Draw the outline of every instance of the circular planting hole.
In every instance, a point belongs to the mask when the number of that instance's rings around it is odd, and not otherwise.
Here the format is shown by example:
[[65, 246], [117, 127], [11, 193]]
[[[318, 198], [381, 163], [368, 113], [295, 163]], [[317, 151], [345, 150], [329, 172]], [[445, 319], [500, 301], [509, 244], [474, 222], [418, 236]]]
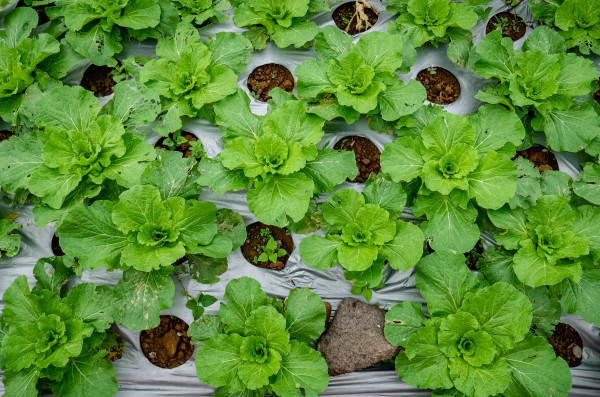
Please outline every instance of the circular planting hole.
[[61, 247], [59, 242], [59, 238], [55, 235], [53, 235], [51, 242], [51, 248], [53, 252], [54, 256], [64, 256], [65, 254]]
[[569, 325], [564, 323], [557, 323], [553, 334], [547, 339], [554, 349], [556, 356], [563, 358], [570, 367], [576, 367], [580, 365], [582, 361], [583, 346], [583, 342], [581, 337], [575, 329]]
[[477, 271], [478, 269], [476, 265], [478, 261], [484, 253], [484, 240], [480, 239], [472, 250], [464, 254], [468, 268], [473, 271]]
[[279, 87], [287, 92], [292, 92], [295, 85], [294, 78], [291, 72], [285, 67], [279, 64], [269, 63], [257, 67], [249, 74], [247, 81], [247, 86], [255, 98], [263, 102], [266, 102], [272, 98], [268, 94], [274, 88]]
[[105, 66], [90, 65], [86, 70], [81, 81], [81, 86], [85, 89], [92, 92], [97, 97], [104, 97], [114, 93], [113, 88], [116, 84], [113, 78], [113, 70], [115, 69]]
[[7, 140], [12, 136], [15, 134], [11, 131], [4, 130], [6, 131], [0, 131], [0, 142]]
[[140, 343], [143, 353], [150, 362], [156, 366], [169, 369], [177, 367], [187, 362], [194, 352], [194, 347], [191, 343], [191, 338], [186, 335], [189, 327], [187, 323], [178, 317], [170, 315], [160, 315], [160, 325], [152, 329], [141, 331], [140, 336]]
[[440, 67], [429, 67], [422, 70], [417, 74], [416, 80], [422, 84], [426, 88], [427, 94], [427, 99], [431, 102], [436, 104], [445, 105], [453, 103], [460, 97], [461, 89], [458, 79], [449, 71]]
[[546, 170], [559, 170], [559, 166], [556, 157], [553, 152], [549, 149], [541, 145], [534, 144], [533, 146], [527, 149], [521, 151], [517, 151], [515, 157], [513, 157], [513, 160], [519, 157], [525, 158], [529, 160], [533, 165], [537, 167], [540, 173]]
[[349, 136], [341, 139], [334, 145], [334, 149], [339, 150], [354, 151], [357, 166], [359, 170], [357, 177], [353, 180], [348, 180], [351, 182], [358, 183], [362, 183], [367, 181], [371, 173], [379, 174], [380, 170], [380, 152], [376, 145], [368, 139], [360, 136]]
[[[185, 142], [182, 142], [173, 147], [171, 147], [165, 143], [166, 137], [162, 137], [155, 143], [154, 147], [159, 149], [172, 150], [182, 153], [184, 158], [190, 158], [193, 154], [193, 148], [190, 142], [197, 142], [198, 138], [190, 132], [185, 131], [181, 131], [180, 136], [185, 139]], [[171, 132], [168, 137], [171, 141], [171, 142], [175, 143], [177, 138]], [[199, 161], [201, 160], [201, 157], [194, 157]]]
[[358, 11], [357, 8], [357, 2], [354, 1], [343, 4], [336, 8], [332, 14], [332, 17], [337, 27], [350, 35], [358, 34], [369, 30], [378, 21], [378, 12], [370, 6], [362, 2], [358, 3]]
[[280, 270], [284, 268], [294, 248], [293, 240], [287, 229], [270, 225], [266, 225], [260, 222], [256, 222], [246, 226], [247, 237], [244, 243], [241, 247], [242, 254], [249, 263], [260, 268], [266, 268], [276, 270]]
[[503, 37], [510, 37], [513, 41], [517, 41], [525, 35], [526, 31], [526, 24], [520, 16], [507, 12], [500, 12], [502, 13], [495, 14], [488, 22], [486, 26], [486, 35], [497, 29], [501, 29]]

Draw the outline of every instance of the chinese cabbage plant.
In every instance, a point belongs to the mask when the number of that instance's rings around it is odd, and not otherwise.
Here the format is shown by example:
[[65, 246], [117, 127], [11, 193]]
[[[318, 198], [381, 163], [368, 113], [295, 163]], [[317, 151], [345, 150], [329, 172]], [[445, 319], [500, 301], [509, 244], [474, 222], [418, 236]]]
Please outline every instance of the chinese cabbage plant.
[[23, 228], [21, 224], [15, 221], [18, 215], [13, 213], [0, 211], [0, 258], [5, 257], [14, 257], [20, 250], [21, 239], [20, 235], [14, 232], [15, 230]]
[[142, 176], [142, 183], [122, 193], [117, 201], [97, 200], [90, 205], [78, 204], [67, 216], [59, 226], [57, 232], [63, 252], [77, 259], [83, 269], [107, 268], [111, 270], [119, 268], [124, 271], [123, 278], [114, 289], [124, 296], [121, 307], [121, 323], [131, 329], [140, 330], [152, 328], [159, 324], [159, 312], [171, 306], [174, 292], [174, 285], [170, 276], [178, 259], [185, 258], [189, 261], [184, 269], [201, 282], [213, 283], [219, 280], [215, 277], [226, 270], [226, 258], [232, 250], [240, 246], [245, 240], [244, 224], [240, 215], [228, 210], [219, 210], [212, 202], [201, 202], [197, 200], [198, 192], [193, 182], [197, 176], [195, 160], [182, 158], [179, 152], [165, 152]]
[[231, 3], [227, 0], [173, 0], [177, 7], [182, 21], [192, 23], [199, 27], [203, 24], [208, 23], [218, 23], [227, 21], [230, 18], [223, 12], [231, 8]]
[[558, 28], [558, 32], [565, 40], [568, 49], [576, 48], [583, 54], [589, 55], [591, 53], [600, 55], [600, 0], [533, 0], [529, 5], [534, 18], [549, 25]]
[[133, 38], [141, 41], [150, 38], [158, 39], [164, 37], [172, 37], [174, 33], [174, 27], [179, 20], [177, 10], [169, 0], [82, 0], [76, 1], [70, 0], [36, 1], [35, 5], [54, 3], [54, 6], [46, 7], [46, 13], [51, 20], [59, 19], [67, 28], [66, 39], [72, 46], [74, 50], [96, 65], [106, 65], [114, 67], [118, 62], [112, 57], [123, 50], [123, 45]]
[[363, 34], [355, 45], [352, 38], [333, 26], [325, 26], [317, 35], [315, 47], [317, 59], [310, 59], [297, 66], [294, 73], [298, 79], [297, 86], [299, 96], [308, 102], [308, 112], [317, 114], [327, 120], [342, 116], [348, 124], [355, 122], [362, 113], [388, 121], [393, 121], [403, 116], [410, 115], [422, 106], [426, 97], [426, 90], [420, 83], [411, 80], [406, 86], [394, 73], [408, 70], [415, 60], [416, 52], [409, 42], [401, 36], [383, 32], [374, 32]]
[[318, 150], [316, 146], [324, 135], [323, 128], [325, 120], [314, 114], [307, 114], [304, 103], [277, 88], [269, 93], [273, 96], [268, 113], [264, 116], [256, 116], [249, 109], [250, 98], [242, 91], [215, 104], [216, 121], [221, 127], [225, 148], [215, 159], [203, 158], [200, 163], [202, 173], [197, 182], [203, 186], [209, 186], [212, 192], [219, 194], [248, 188], [247, 197], [250, 211], [263, 223], [282, 227], [288, 225], [290, 219], [295, 222], [300, 221], [308, 211], [310, 200], [315, 195], [332, 191], [335, 186], [356, 176], [358, 171], [353, 153], [328, 149]]
[[[2, 378], [7, 396], [36, 397], [45, 387], [49, 387], [54, 395], [65, 397], [78, 397], [84, 395], [113, 397], [118, 388], [115, 369], [105, 357], [111, 333], [107, 330], [116, 319], [113, 306], [119, 299], [108, 286], [96, 286], [92, 283], [82, 283], [67, 292], [65, 285], [74, 274], [68, 263], [57, 257], [41, 259], [35, 266], [33, 273], [38, 284], [30, 291], [27, 278], [23, 275], [16, 278], [3, 295], [4, 306], [1, 319], [3, 337], [0, 342], [0, 369], [6, 369]], [[46, 268], [46, 264], [52, 265], [52, 273]]]
[[196, 353], [196, 369], [198, 378], [210, 386], [217, 387], [215, 395], [243, 395], [262, 396], [267, 392], [281, 397], [316, 396], [326, 389], [329, 379], [326, 361], [319, 352], [308, 346], [325, 330], [326, 308], [320, 297], [307, 288], [293, 289], [283, 303], [274, 298], [268, 298], [257, 281], [247, 277], [232, 280], [227, 286], [218, 315], [207, 315], [191, 325], [189, 335], [193, 337], [193, 342], [202, 342]]
[[43, 33], [31, 37], [33, 29], [37, 26], [38, 15], [32, 8], [18, 7], [6, 15], [0, 33], [0, 117], [5, 121], [12, 124], [17, 124], [19, 107], [27, 100], [27, 96], [31, 96], [34, 88], [46, 90], [61, 84], [58, 79], [64, 77], [70, 68], [82, 59], [67, 48], [69, 44], [61, 43], [49, 34]]
[[[143, 136], [127, 126], [144, 120], [142, 107], [150, 118], [153, 114], [151, 103], [140, 101], [140, 114], [133, 116], [131, 98], [141, 99], [141, 94], [129, 95], [132, 90], [128, 89], [116, 95], [113, 102], [104, 110], [92, 93], [80, 87], [61, 86], [54, 89], [41, 98], [35, 105], [34, 120], [39, 128], [30, 132], [12, 136], [9, 140], [0, 143], [0, 178], [3, 190], [12, 194], [21, 188], [44, 200], [42, 204], [38, 203], [33, 210], [37, 226], [45, 226], [49, 221], [62, 218], [65, 212], [83, 199], [96, 197], [111, 182], [126, 188], [139, 183], [140, 176], [149, 161], [155, 159], [155, 152], [152, 146], [144, 140]], [[150, 106], [144, 109], [141, 103], [145, 103]]]
[[182, 22], [178, 26], [174, 38], [159, 40], [156, 49], [158, 59], [147, 62], [139, 71], [139, 81], [158, 94], [162, 105], [162, 113], [154, 130], [165, 136], [180, 129], [182, 125], [181, 118], [185, 116], [193, 118], [200, 117], [213, 121], [212, 104], [236, 92], [237, 76], [245, 67], [251, 56], [252, 44], [242, 36], [229, 32], [217, 33], [216, 38], [202, 43], [197, 31], [191, 24]]
[[514, 113], [498, 105], [487, 105], [479, 108], [478, 113], [464, 117], [444, 112], [442, 108], [431, 105], [419, 110], [410, 121], [411, 127], [404, 125], [407, 120], [402, 120], [397, 127], [398, 138], [387, 145], [381, 156], [382, 171], [390, 176], [393, 181], [411, 183], [418, 191], [413, 210], [416, 216], [425, 215], [427, 220], [420, 225], [433, 250], [448, 249], [466, 253], [474, 247], [480, 236], [479, 227], [475, 222], [478, 214], [477, 207], [488, 209], [499, 209], [515, 195], [517, 180], [517, 169], [511, 158], [515, 153], [515, 146], [519, 145], [525, 134], [523, 125]]
[[291, 46], [298, 48], [303, 46], [314, 39], [318, 32], [318, 27], [316, 23], [307, 19], [316, 13], [330, 10], [329, 1], [319, 0], [230, 0], [234, 7], [233, 19], [236, 26], [249, 28], [243, 34], [252, 41], [255, 50], [261, 50], [265, 48], [266, 42], [272, 40], [280, 48], [285, 48]]
[[[494, 31], [486, 35], [470, 55], [469, 63], [475, 72], [486, 78], [494, 79], [497, 83], [486, 87], [477, 93], [476, 98], [488, 103], [501, 104], [513, 110], [522, 118], [530, 129], [545, 133], [548, 147], [556, 151], [578, 152], [590, 144], [594, 138], [600, 135], [600, 119], [591, 104], [591, 93], [597, 89], [598, 73], [592, 61], [571, 53], [566, 53], [567, 47], [560, 34], [545, 26], [540, 26], [529, 35], [519, 51], [513, 49], [513, 41], [509, 38], [502, 38], [500, 31]], [[529, 147], [533, 143], [528, 135]], [[575, 100], [574, 96], [586, 96]]]
[[503, 282], [480, 288], [477, 277], [467, 268], [463, 254], [442, 250], [423, 258], [416, 266], [416, 284], [426, 300], [430, 318], [424, 316], [421, 303], [404, 302], [393, 307], [386, 314], [385, 336], [390, 343], [404, 348], [395, 359], [396, 371], [402, 380], [414, 387], [434, 389], [434, 395], [462, 395], [470, 397], [483, 397], [501, 395], [508, 397], [533, 396], [567, 396], [572, 383], [569, 367], [563, 359], [555, 356], [554, 350], [547, 340], [530, 332], [532, 321], [532, 306], [528, 298], [511, 285]]
[[470, 31], [477, 23], [480, 13], [483, 20], [490, 11], [485, 11], [479, 6], [487, 4], [489, 0], [454, 2], [450, 0], [387, 0], [387, 11], [393, 14], [398, 14], [398, 18], [394, 21], [388, 22], [387, 31], [391, 33], [397, 33], [407, 36], [415, 49], [428, 44], [436, 47], [449, 41], [448, 50], [448, 56], [452, 61], [462, 65], [466, 64], [472, 44], [473, 36]]
[[352, 293], [358, 294], [362, 293], [370, 301], [373, 288], [383, 287], [382, 274], [386, 261], [395, 270], [406, 271], [421, 258], [423, 245], [423, 234], [418, 226], [399, 220], [406, 201], [406, 196], [400, 184], [383, 179], [372, 174], [362, 194], [352, 189], [342, 189], [331, 195], [321, 208], [324, 221], [325, 237], [314, 235], [304, 238], [299, 245], [299, 250], [302, 260], [308, 265], [320, 270], [325, 270], [340, 264], [345, 270], [345, 278], [353, 283]]

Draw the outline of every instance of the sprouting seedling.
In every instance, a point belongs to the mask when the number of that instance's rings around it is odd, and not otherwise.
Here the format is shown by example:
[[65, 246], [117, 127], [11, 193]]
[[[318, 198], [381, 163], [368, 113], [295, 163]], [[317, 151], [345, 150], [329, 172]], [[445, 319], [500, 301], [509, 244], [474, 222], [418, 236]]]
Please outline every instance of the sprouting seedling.
[[272, 73], [271, 78], [274, 79], [276, 78], [276, 74], [274, 73]]
[[427, 68], [428, 72], [432, 75], [435, 75], [436, 73], [436, 68], [434, 67], [429, 67]]
[[[508, 27], [508, 18], [504, 17], [498, 17], [493, 23], [493, 25], [494, 29], [499, 30], [500, 30], [504, 33], [505, 32], [507, 27]], [[514, 29], [514, 24], [513, 27]]]
[[286, 250], [282, 248], [278, 248], [278, 242], [270, 235], [269, 239], [265, 245], [258, 248], [262, 251], [259, 256], [254, 258], [253, 260], [255, 263], [260, 262], [265, 262], [269, 261], [275, 263], [279, 257], [283, 257], [287, 254]]

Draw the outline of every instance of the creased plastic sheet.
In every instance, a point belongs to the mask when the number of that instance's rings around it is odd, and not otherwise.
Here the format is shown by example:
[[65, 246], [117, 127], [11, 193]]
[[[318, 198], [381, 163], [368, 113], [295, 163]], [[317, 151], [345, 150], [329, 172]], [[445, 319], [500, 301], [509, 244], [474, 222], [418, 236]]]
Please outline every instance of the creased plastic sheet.
[[[322, 272], [302, 264], [297, 248], [303, 236], [292, 233], [295, 247], [285, 268], [280, 271], [258, 268], [248, 263], [238, 249], [228, 257], [229, 267], [217, 284], [202, 285], [187, 277], [173, 278], [176, 288], [173, 306], [162, 313], [175, 315], [190, 323], [194, 320], [190, 311], [185, 308], [185, 298], [181, 296], [182, 284], [193, 295], [203, 292], [222, 299], [225, 287], [230, 280], [243, 276], [258, 279], [267, 294], [284, 298], [292, 288], [307, 287], [332, 304], [334, 311], [343, 297], [364, 298], [350, 294], [351, 283], [345, 280], [341, 266]], [[169, 370], [155, 367], [146, 359], [140, 349], [138, 333], [119, 326], [126, 344], [123, 358], [115, 363], [119, 385], [117, 396], [210, 396], [213, 389], [197, 380], [193, 356], [185, 365]], [[30, 205], [15, 210], [0, 202], [0, 210], [10, 210], [20, 215], [17, 221], [25, 226], [17, 232], [22, 236], [21, 252], [13, 258], [0, 259], [0, 295], [18, 275], [25, 274], [33, 286], [32, 268], [38, 259], [52, 255], [51, 240], [55, 230], [53, 226], [38, 229], [34, 225]], [[323, 395], [334, 396], [429, 396], [432, 392], [414, 388], [400, 381], [391, 364], [387, 363], [353, 373], [330, 378], [329, 386]], [[410, 73], [400, 76], [405, 82], [414, 77], [421, 69], [431, 66], [444, 67], [456, 75], [460, 82], [462, 93], [458, 101], [445, 107], [447, 111], [463, 115], [475, 111], [482, 104], [472, 97], [487, 82], [470, 71], [449, 61], [446, 55], [446, 45], [435, 48], [418, 49], [416, 62]], [[592, 326], [576, 315], [563, 315], [562, 320], [577, 329], [584, 341], [583, 364], [571, 370], [574, 382], [570, 396], [600, 396], [600, 328]], [[424, 302], [415, 286], [413, 269], [401, 273], [387, 268], [384, 275], [385, 287], [374, 292], [371, 303], [378, 303], [384, 310], [404, 300]], [[272, 62], [284, 65], [293, 73], [296, 66], [315, 55], [312, 49], [280, 49], [269, 42], [265, 50], [254, 53], [251, 61], [238, 80], [238, 86], [248, 92], [246, 78], [256, 66]], [[342, 120], [334, 120], [325, 124], [325, 135], [319, 147], [332, 147], [340, 139], [349, 135], [367, 136], [382, 152], [385, 145], [393, 140], [394, 136], [378, 133], [369, 129], [365, 119], [361, 119], [349, 126]], [[185, 120], [182, 128], [201, 138], [207, 157], [215, 157], [223, 148], [219, 129], [203, 119]], [[257, 220], [248, 209], [245, 191], [227, 193], [221, 196], [212, 193], [206, 187], [199, 198], [213, 202], [219, 207], [226, 207], [241, 213], [247, 225]], [[104, 268], [85, 272], [81, 281], [107, 285], [114, 287], [123, 274], [119, 271], [107, 272]], [[492, 11], [489, 16], [509, 9], [524, 18], [529, 25], [525, 38], [535, 25], [526, 2], [514, 8], [507, 7], [503, 0], [495, 0], [490, 4]], [[576, 153], [556, 153], [560, 169], [575, 178], [581, 168]], [[118, 58], [132, 56], [155, 56], [155, 43], [130, 44]], [[387, 13], [383, 1], [373, 0], [369, 3], [379, 11], [379, 20], [370, 31], [385, 31], [385, 25], [394, 17]], [[230, 21], [198, 30], [201, 37], [206, 38], [222, 31], [243, 32]], [[90, 62], [82, 62], [65, 79], [66, 84], [77, 85]], [[333, 24], [330, 11], [312, 17], [319, 27]], [[267, 105], [251, 97], [251, 110], [257, 114], [266, 114]], [[472, 28], [476, 44], [483, 37], [487, 20]], [[349, 187], [361, 191], [365, 185], [346, 182], [335, 190]], [[419, 222], [408, 207], [403, 213], [403, 220]], [[487, 246], [494, 244], [492, 232], [482, 234]], [[147, 140], [153, 144], [160, 138], [156, 133], [150, 133]], [[206, 309], [206, 313], [217, 314], [218, 303]], [[543, 135], [536, 137], [536, 142], [543, 143]], [[336, 8], [340, 3], [332, 3], [332, 9]], [[524, 38], [515, 44], [519, 48]], [[100, 98], [104, 104], [110, 98]], [[327, 195], [322, 195], [318, 201], [323, 201]], [[597, 56], [596, 63], [600, 69], [600, 63]]]

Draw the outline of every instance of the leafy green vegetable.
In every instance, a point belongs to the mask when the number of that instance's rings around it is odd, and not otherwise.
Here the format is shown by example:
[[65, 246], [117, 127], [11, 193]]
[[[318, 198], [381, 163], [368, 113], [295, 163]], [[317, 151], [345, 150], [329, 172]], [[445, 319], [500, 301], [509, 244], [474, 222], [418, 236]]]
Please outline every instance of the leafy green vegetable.
[[237, 74], [241, 72], [251, 57], [252, 45], [248, 40], [241, 36], [228, 32], [218, 33], [215, 39], [202, 44], [196, 29], [189, 23], [179, 23], [174, 38], [159, 40], [156, 49], [158, 59], [147, 62], [138, 73], [140, 82], [159, 94], [162, 107], [162, 113], [154, 130], [165, 136], [182, 128], [181, 118], [185, 116], [207, 118], [212, 121], [214, 116], [211, 105], [236, 91]]
[[55, 38], [46, 33], [41, 33], [33, 38], [29, 38], [38, 21], [38, 15], [32, 8], [22, 7], [17, 7], [5, 16], [3, 23], [3, 28], [0, 32], [0, 117], [5, 121], [12, 124], [17, 124], [19, 120], [19, 108], [26, 100], [26, 96], [32, 96], [34, 91], [41, 88], [45, 90], [55, 85], [60, 85], [58, 79], [64, 77], [70, 68], [81, 61], [81, 57], [73, 54], [66, 42], [59, 43]]
[[[44, 259], [35, 264], [34, 274], [38, 283], [32, 292], [25, 276], [18, 276], [4, 293], [3, 300], [6, 304], [3, 310], [2, 319], [6, 333], [1, 342], [1, 353], [6, 370], [3, 381], [7, 395], [30, 397], [39, 396], [38, 385], [48, 385], [55, 395], [74, 397], [84, 395], [113, 396], [117, 391], [116, 371], [105, 358], [107, 351], [103, 346], [109, 335], [106, 331], [116, 319], [113, 307], [118, 298], [111, 289], [105, 286], [97, 287], [91, 283], [79, 284], [65, 294], [61, 294], [61, 288], [73, 274], [60, 261]], [[53, 273], [46, 268], [46, 262], [52, 262]], [[67, 277], [53, 277], [57, 275], [67, 275]]]
[[276, 87], [270, 94], [275, 98], [282, 97], [280, 102], [273, 101], [269, 111], [265, 116], [254, 115], [249, 108], [249, 97], [241, 90], [214, 105], [216, 121], [221, 127], [225, 149], [215, 159], [203, 158], [200, 163], [202, 173], [198, 181], [201, 186], [209, 186], [214, 193], [222, 194], [228, 191], [249, 188], [247, 197], [250, 209], [262, 223], [286, 227], [290, 220], [300, 221], [308, 210], [310, 199], [316, 194], [330, 192], [347, 178], [354, 178], [358, 172], [353, 152], [340, 152], [330, 149], [318, 150], [316, 146], [323, 136], [324, 120], [316, 115], [306, 113], [305, 105]]
[[386, 121], [394, 121], [400, 117], [412, 114], [423, 105], [426, 95], [424, 87], [414, 80], [405, 85], [394, 73], [411, 67], [414, 62], [416, 54], [414, 49], [408, 41], [401, 36], [380, 32], [374, 32], [363, 34], [355, 45], [353, 39], [334, 26], [326, 26], [317, 34], [315, 48], [318, 59], [309, 59], [295, 69], [295, 74], [298, 78], [297, 88], [300, 97], [309, 102], [308, 111], [329, 120], [341, 116], [349, 123], [356, 121], [361, 114], [379, 115]]
[[36, 105], [34, 114], [37, 125], [42, 129], [12, 137], [0, 144], [0, 177], [4, 191], [14, 193], [19, 189], [26, 189], [32, 194], [43, 199], [44, 205], [35, 205], [34, 214], [37, 226], [44, 226], [50, 221], [62, 218], [75, 204], [98, 195], [110, 180], [124, 187], [130, 187], [140, 183], [140, 175], [146, 166], [146, 162], [155, 158], [154, 149], [139, 134], [126, 128], [119, 114], [101, 114], [101, 106], [92, 93], [80, 87], [63, 87], [55, 88], [40, 99]]
[[223, 13], [231, 7], [229, 0], [173, 0], [177, 7], [182, 21], [193, 23], [198, 26], [207, 22], [214, 23], [218, 23], [227, 21], [229, 17]]
[[54, 0], [55, 7], [46, 7], [46, 14], [53, 20], [59, 18], [67, 26], [66, 40], [70, 43], [77, 53], [90, 60], [93, 64], [100, 65], [116, 66], [116, 60], [112, 57], [123, 50], [123, 44], [133, 38], [140, 40], [151, 38], [172, 37], [174, 33], [173, 27], [177, 24], [178, 18], [177, 11], [172, 3], [166, 0], [83, 0], [75, 2], [71, 0]]
[[401, 136], [387, 145], [381, 156], [382, 171], [389, 175], [394, 182], [411, 182], [417, 179], [421, 185], [414, 208], [415, 216], [426, 215], [428, 221], [420, 225], [426, 238], [431, 239], [430, 244], [434, 249], [450, 249], [462, 252], [471, 250], [479, 238], [479, 228], [474, 222], [477, 216], [476, 205], [488, 209], [497, 209], [509, 201], [515, 194], [517, 179], [517, 169], [510, 159], [515, 154], [515, 146], [521, 142], [525, 133], [523, 126], [515, 114], [499, 105], [487, 105], [480, 108], [478, 113], [463, 117], [445, 112], [431, 105], [420, 110], [415, 114], [413, 127], [408, 128], [399, 123], [397, 133]]
[[589, 55], [591, 52], [600, 55], [600, 2], [597, 0], [536, 0], [530, 4], [530, 6], [534, 18], [547, 24], [558, 28], [560, 34], [565, 40], [567, 48], [576, 48], [583, 54]]
[[0, 258], [5, 256], [8, 257], [13, 257], [19, 252], [20, 248], [21, 238], [19, 234], [13, 233], [14, 230], [23, 228], [21, 224], [16, 222], [15, 221], [18, 215], [8, 212], [0, 212]]
[[393, 269], [406, 271], [421, 258], [423, 235], [416, 225], [398, 220], [407, 199], [401, 185], [373, 175], [368, 180], [363, 195], [352, 189], [337, 190], [322, 206], [326, 233], [325, 237], [314, 235], [304, 238], [299, 245], [301, 258], [306, 264], [320, 270], [324, 270], [340, 264], [345, 270], [346, 279], [353, 282], [354, 286], [370, 300], [371, 289], [380, 287], [383, 264], [386, 260]]
[[330, 10], [329, 2], [320, 0], [230, 0], [234, 7], [234, 14], [233, 19], [237, 27], [248, 27], [248, 31], [244, 32], [244, 36], [251, 40], [255, 50], [264, 49], [267, 41], [272, 40], [280, 49], [293, 45], [298, 48], [313, 40], [319, 31], [316, 23], [308, 20], [314, 13]]
[[396, 357], [396, 370], [401, 379], [414, 387], [434, 389], [441, 393], [445, 390], [458, 392], [470, 397], [485, 397], [500, 394], [512, 397], [526, 395], [537, 396], [566, 396], [571, 388], [571, 377], [568, 365], [563, 359], [554, 356], [552, 347], [544, 338], [532, 335], [529, 331], [532, 321], [532, 306], [527, 296], [505, 282], [499, 282], [491, 286], [480, 288], [477, 277], [466, 268], [464, 255], [442, 249], [424, 258], [416, 265], [416, 282], [427, 302], [430, 318], [425, 317], [419, 304], [407, 302], [394, 306], [386, 315], [385, 335], [390, 343], [406, 348]]
[[306, 288], [292, 290], [283, 305], [271, 303], [256, 280], [243, 277], [231, 281], [227, 286], [219, 316], [206, 315], [190, 327], [188, 334], [202, 343], [197, 349], [196, 368], [198, 378], [209, 386], [218, 387], [214, 395], [229, 394], [244, 395], [253, 393], [263, 395], [267, 392], [280, 396], [317, 395], [326, 389], [329, 379], [326, 362], [319, 352], [310, 348], [307, 344], [317, 339], [324, 330], [326, 313], [325, 306], [321, 298]]
[[409, 38], [412, 44], [416, 48], [429, 44], [436, 47], [449, 41], [448, 56], [454, 62], [465, 65], [468, 59], [473, 37], [470, 31], [478, 21], [478, 3], [475, 8], [468, 2], [455, 3], [449, 0], [388, 0], [388, 12], [398, 14], [398, 18], [387, 25], [388, 32], [402, 34]]
[[[563, 38], [556, 32], [545, 26], [539, 26], [527, 37], [520, 51], [516, 51], [510, 38], [502, 38], [500, 31], [494, 31], [484, 37], [474, 49], [468, 62], [477, 74], [498, 81], [495, 85], [488, 86], [477, 93], [476, 98], [485, 102], [505, 105], [521, 116], [534, 131], [544, 131], [547, 144], [552, 150], [577, 152], [589, 145], [600, 133], [600, 120], [590, 103], [593, 81], [598, 79], [598, 72], [591, 61], [571, 53], [566, 53], [567, 47]], [[573, 97], [587, 95], [587, 100], [574, 101]]]

